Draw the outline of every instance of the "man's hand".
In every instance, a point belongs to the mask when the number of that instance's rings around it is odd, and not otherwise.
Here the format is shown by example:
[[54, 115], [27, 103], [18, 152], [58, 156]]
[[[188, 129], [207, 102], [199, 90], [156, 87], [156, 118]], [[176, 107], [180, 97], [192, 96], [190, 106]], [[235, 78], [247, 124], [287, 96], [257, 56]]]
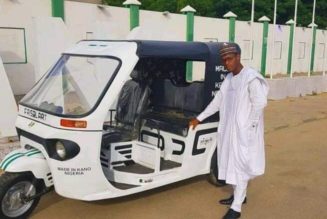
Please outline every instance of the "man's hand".
[[190, 120], [189, 125], [190, 128], [193, 127], [192, 129], [193, 131], [196, 127], [200, 122], [200, 121], [195, 118], [194, 118]]

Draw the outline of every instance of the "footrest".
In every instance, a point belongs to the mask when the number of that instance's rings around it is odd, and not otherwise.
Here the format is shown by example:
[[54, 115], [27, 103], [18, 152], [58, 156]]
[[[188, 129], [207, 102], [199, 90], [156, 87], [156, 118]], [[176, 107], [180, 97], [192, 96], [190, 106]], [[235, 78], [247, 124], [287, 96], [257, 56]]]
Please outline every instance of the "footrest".
[[171, 169], [178, 167], [182, 166], [181, 165], [181, 163], [179, 163], [169, 160], [165, 160], [162, 158], [161, 157], [160, 167], [160, 171]]

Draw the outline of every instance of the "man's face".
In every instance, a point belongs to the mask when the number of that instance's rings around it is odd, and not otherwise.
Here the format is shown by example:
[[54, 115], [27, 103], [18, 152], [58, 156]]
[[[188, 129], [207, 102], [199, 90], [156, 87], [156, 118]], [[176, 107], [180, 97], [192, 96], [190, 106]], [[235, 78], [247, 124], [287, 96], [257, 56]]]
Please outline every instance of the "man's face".
[[224, 65], [226, 69], [230, 72], [234, 72], [237, 67], [239, 66], [240, 62], [240, 55], [238, 54], [230, 53], [232, 54], [227, 54], [221, 57]]

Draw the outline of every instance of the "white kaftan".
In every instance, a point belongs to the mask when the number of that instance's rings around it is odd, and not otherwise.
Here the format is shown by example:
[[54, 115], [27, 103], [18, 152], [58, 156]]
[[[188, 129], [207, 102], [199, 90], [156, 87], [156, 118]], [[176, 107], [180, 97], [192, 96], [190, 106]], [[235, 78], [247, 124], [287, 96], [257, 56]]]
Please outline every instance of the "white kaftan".
[[225, 180], [229, 184], [237, 185], [246, 180], [248, 180], [264, 173], [265, 164], [264, 145], [263, 109], [267, 103], [268, 86], [264, 78], [254, 70], [250, 68], [243, 68], [240, 73], [235, 76], [231, 73], [228, 74], [222, 85], [220, 90], [215, 97], [207, 107], [197, 118], [200, 122], [201, 121], [220, 110], [220, 118], [217, 137], [218, 169], [218, 179]]

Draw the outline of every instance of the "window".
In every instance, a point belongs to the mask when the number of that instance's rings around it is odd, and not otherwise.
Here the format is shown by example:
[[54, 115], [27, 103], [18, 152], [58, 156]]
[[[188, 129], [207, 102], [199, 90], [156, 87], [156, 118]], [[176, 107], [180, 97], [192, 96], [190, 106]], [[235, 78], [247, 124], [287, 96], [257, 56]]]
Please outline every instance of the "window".
[[194, 61], [192, 62], [193, 64], [193, 74], [192, 81], [204, 81], [205, 75], [205, 65], [206, 63], [204, 62]]
[[16, 28], [0, 27], [0, 55], [3, 60], [4, 64], [27, 64], [26, 43], [25, 29], [23, 28]]
[[242, 59], [245, 60], [249, 60], [253, 59], [253, 43], [251, 43], [251, 40], [243, 40], [241, 47], [242, 53]]
[[318, 54], [318, 58], [320, 59], [324, 59], [325, 57], [325, 49], [326, 51], [325, 47], [325, 43], [319, 43], [318, 48], [318, 52], [317, 50]]
[[114, 77], [114, 75], [120, 63], [117, 59], [102, 57], [91, 57], [77, 56], [63, 55], [59, 61], [47, 75], [23, 98], [22, 103], [33, 108], [34, 108], [58, 115], [68, 115], [79, 116], [84, 115], [91, 111], [96, 106], [98, 101], [101, 97], [107, 85]]
[[274, 59], [281, 59], [282, 57], [282, 41], [275, 41], [274, 44]]
[[305, 57], [305, 53], [306, 43], [304, 42], [299, 42], [298, 45], [298, 59], [304, 59]]

